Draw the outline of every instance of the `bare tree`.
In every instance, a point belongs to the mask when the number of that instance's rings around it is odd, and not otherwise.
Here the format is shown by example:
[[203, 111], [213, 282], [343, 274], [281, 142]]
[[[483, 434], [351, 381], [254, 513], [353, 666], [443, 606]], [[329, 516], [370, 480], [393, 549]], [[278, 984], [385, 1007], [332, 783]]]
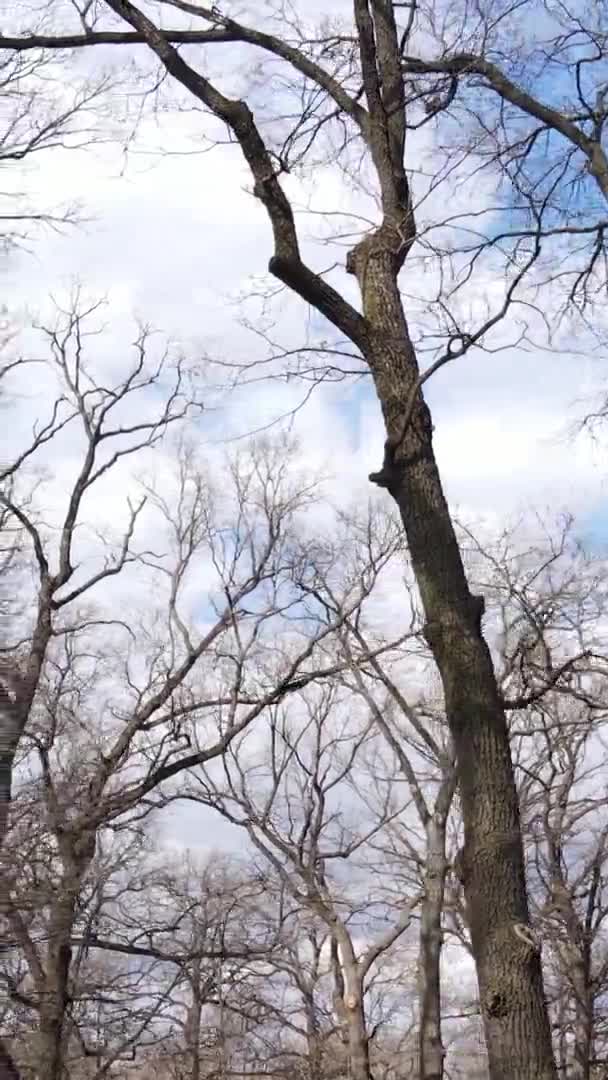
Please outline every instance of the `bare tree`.
[[[298, 612], [301, 596], [295, 585], [308, 556], [306, 542], [298, 539], [297, 515], [314, 504], [314, 485], [290, 479], [286, 447], [261, 446], [252, 454], [239, 454], [216, 492], [186, 447], [178, 455], [173, 494], [162, 493], [149, 481], [140, 500], [129, 504], [126, 529], [114, 549], [99, 538], [92, 551], [78, 544], [87, 516], [86, 496], [126, 459], [159, 445], [168, 428], [201, 410], [189, 387], [184, 361], [163, 354], [155, 364], [147, 354], [147, 334], [137, 339], [133, 367], [113, 385], [95, 376], [85, 354], [86, 330], [82, 313], [70, 311], [47, 334], [62, 388], [46, 419], [34, 426], [34, 437], [5, 468], [5, 481], [18, 478], [35, 454], [75, 426], [79, 433], [82, 454], [55, 533], [43, 521], [35, 499], [28, 507], [6, 486], [2, 502], [27, 537], [32, 549], [33, 612], [27, 606], [22, 623], [15, 621], [1, 661], [6, 703], [3, 715], [4, 829], [7, 823], [11, 773], [18, 751], [20, 782], [32, 784], [41, 820], [37, 843], [52, 852], [54, 887], [48, 900], [48, 931], [44, 957], [33, 945], [26, 925], [19, 928], [35, 987], [39, 1020], [38, 1059], [45, 1078], [61, 1076], [72, 961], [71, 945], [81, 892], [95, 856], [100, 833], [150, 812], [149, 794], [184, 771], [224, 753], [233, 738], [266, 710], [325, 673], [321, 643], [336, 630], [330, 620], [310, 612], [302, 629]], [[145, 604], [127, 618], [124, 596], [113, 599], [108, 584], [120, 573], [124, 581], [131, 570], [147, 590]], [[1, 902], [4, 915], [19, 922], [17, 867], [5, 861]], [[210, 585], [205, 594], [206, 614], [202, 620], [188, 607], [187, 592], [195, 575], [204, 572]], [[135, 531], [144, 509], [154, 515], [149, 523], [166, 552], [136, 547]], [[361, 598], [357, 595], [348, 611], [354, 611]]]
[[[18, 625], [16, 640], [4, 643], [1, 674], [2, 727], [0, 734], [0, 766], [3, 785], [0, 794], [0, 843], [6, 829], [13, 761], [38, 691], [48, 650], [66, 610], [76, 607], [94, 588], [118, 574], [136, 558], [131, 549], [132, 535], [144, 503], [130, 507], [128, 525], [117, 553], [109, 553], [100, 571], [74, 584], [76, 572], [73, 553], [76, 533], [82, 519], [82, 504], [92, 487], [122, 460], [155, 445], [173, 424], [183, 420], [193, 408], [201, 407], [188, 394], [186, 374], [180, 361], [171, 372], [168, 356], [151, 365], [146, 356], [147, 333], [142, 333], [135, 347], [135, 361], [120, 382], [109, 389], [97, 384], [87, 370], [82, 351], [87, 332], [86, 320], [96, 311], [97, 304], [87, 310], [75, 306], [60, 316], [56, 326], [44, 330], [49, 342], [50, 366], [57, 373], [60, 390], [45, 419], [32, 418], [33, 440], [17, 450], [12, 461], [2, 463], [0, 477], [3, 487], [0, 498], [5, 518], [19, 526], [30, 544], [38, 580], [33, 599], [35, 608], [26, 633]], [[79, 423], [84, 449], [77, 478], [67, 500], [65, 513], [60, 528], [55, 570], [51, 570], [50, 547], [26, 503], [20, 500], [14, 486], [30, 461], [71, 425]], [[117, 415], [161, 381], [165, 367], [170, 380], [169, 392], [161, 408], [134, 424]], [[24, 368], [25, 362], [18, 359], [4, 370], [13, 377]]]
[[605, 264], [606, 201], [608, 197], [608, 163], [605, 146], [605, 129], [608, 116], [605, 57], [606, 49], [605, 12], [603, 3], [591, 9], [582, 2], [558, 3], [530, 0], [523, 3], [497, 3], [487, 0], [472, 12], [466, 3], [451, 9], [449, 18], [439, 17], [434, 3], [417, 5], [422, 35], [407, 45], [402, 58], [403, 75], [414, 88], [428, 118], [439, 126], [451, 153], [467, 153], [473, 168], [497, 172], [509, 181], [502, 191], [510, 221], [476, 228], [462, 218], [473, 263], [487, 245], [510, 259], [521, 258], [529, 245], [542, 236], [546, 275], [578, 310], [590, 309], [606, 289]]
[[538, 753], [540, 740], [545, 741], [545, 750], [529, 768], [536, 781], [535, 800], [529, 790], [533, 841], [532, 853], [538, 885], [538, 931], [542, 937], [551, 973], [549, 980], [558, 1037], [558, 1060], [561, 1068], [575, 1080], [589, 1080], [606, 1066], [604, 995], [606, 991], [606, 891], [605, 887], [607, 830], [604, 787], [601, 777], [606, 765], [601, 750], [601, 734], [605, 718], [571, 700], [548, 702], [536, 722], [543, 732], [533, 740]]
[[[444, 17], [431, 6], [430, 14], [382, 0], [354, 0], [352, 20], [309, 33], [286, 8], [250, 27], [222, 10], [176, 0], [161, 5], [200, 20], [191, 31], [166, 29], [129, 0], [109, 0], [85, 22], [85, 31], [61, 37], [34, 34], [2, 39], [5, 47], [24, 52], [33, 47], [62, 48], [112, 42], [122, 46], [143, 42], [168, 76], [226, 126], [250, 168], [255, 196], [262, 203], [272, 228], [274, 249], [268, 268], [277, 279], [327, 319], [358, 364], [372, 375], [388, 431], [383, 465], [370, 479], [391, 494], [401, 515], [425, 615], [425, 633], [441, 675], [447, 719], [455, 751], [465, 833], [463, 876], [492, 1080], [511, 1075], [547, 1080], [556, 1076], [539, 957], [514, 930], [529, 925], [520, 821], [505, 709], [482, 628], [483, 603], [470, 590], [434, 456], [430, 413], [422, 397], [423, 384], [433, 373], [483, 341], [513, 303], [519, 286], [539, 260], [543, 238], [551, 228], [552, 176], [548, 173], [539, 209], [525, 184], [522, 199], [533, 223], [507, 243], [509, 268], [501, 303], [485, 318], [464, 328], [448, 308], [430, 366], [421, 372], [398, 278], [421, 239], [405, 156], [406, 134], [422, 111], [428, 117], [447, 114], [461, 79], [471, 74], [534, 122], [515, 158], [527, 162], [545, 130], [564, 139], [582, 157], [602, 191], [603, 74], [598, 76], [599, 103], [589, 105], [587, 89], [580, 90], [582, 118], [549, 108], [522, 89], [486, 55], [475, 61], [477, 43], [512, 30], [516, 9], [491, 8], [478, 19], [465, 7], [454, 19], [455, 31], [438, 29], [443, 52], [426, 60], [417, 57], [418, 32]], [[335, 133], [327, 159], [348, 170], [358, 154], [376, 207], [369, 231], [349, 252], [345, 269], [357, 279], [363, 311], [306, 262], [291, 205], [280, 182], [282, 172], [313, 161], [326, 130]], [[196, 52], [180, 53], [180, 43], [216, 48], [234, 43], [262, 50], [281, 63], [307, 106], [287, 128], [277, 122], [278, 134], [256, 122], [254, 93], [248, 102], [229, 97], [204, 74]], [[603, 38], [601, 27], [591, 27], [574, 65], [579, 81]], [[603, 247], [604, 225], [594, 219], [589, 235]], [[455, 35], [461, 59], [445, 58], [442, 34], [451, 50]], [[439, 77], [438, 85], [412, 85], [411, 75]], [[561, 64], [563, 41], [556, 33], [553, 54]], [[586, 280], [595, 272], [597, 258], [592, 257]], [[490, 248], [496, 248], [501, 237], [491, 236]], [[566, 228], [560, 220], [555, 228], [561, 236]]]
[[[353, 696], [362, 700], [387, 746], [387, 759], [379, 764], [382, 774], [401, 773], [409, 788], [414, 818], [393, 821], [388, 832], [396, 834], [392, 844], [383, 833], [378, 842], [380, 858], [389, 850], [391, 859], [400, 851], [404, 860], [412, 864], [421, 899], [416, 913], [420, 925], [417, 983], [420, 1018], [418, 1028], [418, 1074], [421, 1080], [442, 1080], [445, 1052], [442, 1040], [440, 969], [445, 881], [448, 869], [447, 840], [448, 822], [456, 786], [455, 760], [450, 738], [446, 731], [440, 691], [436, 691], [436, 701], [431, 700], [432, 674], [428, 662], [428, 651], [417, 616], [415, 597], [410, 591], [412, 614], [409, 633], [403, 642], [392, 648], [370, 619], [365, 620], [358, 611], [356, 619], [347, 618], [338, 632], [338, 648], [346, 663], [346, 671], [337, 677]], [[314, 590], [334, 616], [340, 611], [340, 598], [335, 581], [319, 567]], [[412, 689], [407, 697], [403, 687], [407, 676], [422, 687], [412, 699]], [[423, 839], [420, 849], [414, 838], [417, 831]]]
[[[355, 0], [351, 55], [367, 104], [322, 62], [326, 43], [298, 49], [282, 36], [246, 27], [214, 8], [185, 7], [188, 12], [203, 19], [211, 35], [252, 43], [283, 59], [309, 84], [314, 84], [342, 123], [356, 136], [371, 163], [378, 200], [379, 222], [349, 254], [346, 268], [358, 279], [363, 309], [362, 315], [303, 260], [292, 209], [281, 185], [273, 148], [265, 142], [247, 103], [226, 96], [183, 56], [158, 26], [129, 0], [110, 0], [107, 6], [141, 36], [169, 74], [226, 125], [241, 148], [273, 230], [275, 250], [269, 264], [271, 273], [315, 308], [361, 353], [372, 374], [387, 426], [385, 464], [371, 479], [389, 490], [401, 514], [426, 617], [426, 634], [442, 677], [448, 721], [455, 746], [465, 828], [466, 888], [493, 1080], [517, 1071], [521, 1077], [555, 1077], [539, 957], [516, 938], [512, 926], [529, 922], [516, 787], [511, 763], [507, 726], [488, 649], [481, 633], [482, 600], [471, 596], [433, 453], [431, 419], [420, 389], [428, 371], [421, 376], [396, 279], [416, 238], [413, 202], [405, 166], [406, 98], [402, 74], [403, 35], [406, 46], [412, 20], [399, 27], [400, 10], [383, 0]], [[433, 369], [463, 352], [489, 329], [485, 324], [464, 340], [461, 335], [433, 365]]]
[[[391, 675], [377, 659], [370, 663], [372, 677], [366, 685], [365, 668], [352, 666], [354, 688], [366, 701], [377, 724], [394, 755], [398, 768], [406, 779], [424, 840], [422, 853], [409, 840], [410, 826], [397, 841], [397, 851], [402, 845], [404, 857], [412, 860], [420, 873], [421, 900], [419, 908], [420, 927], [417, 972], [418, 1004], [420, 1017], [418, 1031], [418, 1069], [420, 1080], [441, 1080], [444, 1073], [445, 1050], [442, 1039], [442, 1014], [440, 966], [443, 937], [442, 929], [445, 883], [449, 864], [446, 846], [448, 821], [456, 785], [455, 763], [452, 750], [439, 725], [433, 724], [432, 710], [423, 706], [413, 707], [406, 699]], [[373, 687], [376, 680], [380, 682], [385, 695], [375, 695]], [[402, 722], [395, 723], [396, 710]], [[399, 834], [399, 822], [393, 826]], [[363, 636], [356, 630], [356, 638]]]
[[2, 49], [0, 56], [0, 168], [3, 180], [0, 198], [0, 244], [5, 251], [27, 246], [33, 231], [45, 227], [57, 230], [78, 220], [78, 207], [53, 202], [50, 197], [42, 206], [28, 192], [28, 174], [22, 163], [31, 168], [52, 151], [84, 148], [98, 143], [104, 138], [103, 123], [110, 92], [117, 88], [104, 75], [77, 80], [72, 90], [66, 84], [63, 66], [58, 56], [36, 50], [25, 53]]
[[607, 576], [604, 557], [586, 551], [576, 539], [573, 521], [568, 517], [554, 525], [535, 521], [532, 536], [519, 538], [507, 529], [499, 542], [483, 544], [468, 534], [475, 577], [482, 582], [488, 601], [487, 627], [494, 645], [503, 697], [510, 714], [511, 737], [520, 792], [532, 902], [534, 933], [531, 940], [544, 955], [558, 1063], [565, 1075], [588, 1079], [602, 1072], [605, 1054], [603, 993], [605, 984], [605, 784], [605, 689], [607, 676], [605, 624]]
[[[350, 795], [355, 804], [347, 817], [340, 807], [339, 785], [355, 766], [359, 750], [370, 735], [370, 721], [364, 713], [355, 732], [352, 706], [340, 718], [340, 704], [336, 690], [328, 686], [321, 694], [303, 697], [297, 707], [303, 714], [301, 720], [296, 717], [296, 702], [291, 710], [273, 710], [259, 748], [255, 749], [246, 740], [233, 743], [219, 774], [205, 768], [190, 789], [189, 797], [207, 803], [243, 829], [299, 903], [324, 924], [330, 937], [336, 987], [335, 1010], [347, 1043], [350, 1074], [360, 1080], [370, 1080], [369, 1032], [365, 1012], [366, 983], [374, 965], [408, 929], [419, 898], [417, 893], [402, 901], [394, 912], [394, 901], [379, 882], [373, 886], [370, 874], [366, 874], [371, 840], [399, 808], [392, 805], [392, 784], [385, 784], [383, 811], [378, 815], [363, 814], [365, 803], [354, 795], [362, 786], [361, 777]], [[354, 879], [349, 886], [336, 867], [348, 859]], [[357, 935], [363, 936], [364, 946], [358, 946]]]

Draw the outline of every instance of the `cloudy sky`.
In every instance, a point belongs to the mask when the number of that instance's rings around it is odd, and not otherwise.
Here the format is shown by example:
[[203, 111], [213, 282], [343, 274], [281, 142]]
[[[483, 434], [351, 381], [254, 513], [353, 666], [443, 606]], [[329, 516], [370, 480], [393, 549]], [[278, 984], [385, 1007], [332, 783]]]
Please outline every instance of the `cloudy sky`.
[[[10, 181], [46, 206], [80, 203], [84, 220], [78, 227], [38, 233], [27, 251], [12, 254], [4, 264], [3, 299], [15, 326], [49, 316], [52, 296], [61, 301], [78, 281], [91, 297], [107, 296], [103, 336], [94, 342], [96, 361], [103, 370], [116, 367], [133, 339], [136, 320], [151, 324], [196, 362], [205, 357], [237, 363], [265, 356], [265, 343], [242, 323], [260, 313], [260, 304], [250, 294], [263, 286], [272, 242], [263, 206], [252, 197], [250, 180], [236, 148], [223, 145], [210, 150], [201, 137], [210, 127], [201, 113], [168, 113], [165, 98], [155, 115], [141, 118], [132, 139], [128, 137], [141, 102], [119, 94], [110, 128], [116, 139], [87, 149], [51, 151], [13, 171]], [[488, 354], [476, 351], [442, 371], [426, 388], [433, 412], [437, 455], [450, 502], [462, 517], [496, 524], [532, 509], [552, 515], [565, 508], [575, 513], [582, 533], [599, 549], [608, 534], [608, 498], [604, 447], [582, 436], [572, 437], [572, 428], [598, 390], [604, 376], [600, 358], [529, 348]], [[383, 436], [378, 406], [368, 382], [321, 387], [291, 421], [305, 465], [330, 476], [329, 489], [338, 500], [367, 500], [371, 493], [366, 474], [380, 464]], [[256, 381], [228, 395], [213, 395], [214, 410], [201, 428], [203, 451], [213, 456], [225, 443], [271, 423], [300, 405], [305, 392], [301, 385]], [[339, 172], [321, 168], [303, 182], [290, 178], [286, 186], [297, 208], [372, 211], [371, 202], [344, 186]], [[281, 298], [273, 309], [274, 325], [262, 320], [274, 339], [291, 349], [323, 331], [317, 318], [300, 301]], [[35, 412], [44, 409], [48, 391], [43, 374], [32, 381], [29, 375], [2, 439], [24, 436]], [[308, 257], [317, 270], [328, 265], [337, 254], [323, 246], [316, 216], [300, 215]], [[97, 508], [98, 524], [124, 506], [124, 493], [114, 482]], [[465, 210], [492, 196], [481, 183], [458, 192], [459, 205]], [[60, 490], [73, 465], [69, 440], [58, 449], [55, 465]], [[407, 263], [402, 276], [404, 294], [422, 297], [425, 284]], [[433, 134], [427, 129], [410, 152], [432, 167]], [[114, 58], [102, 52], [78, 58], [79, 70], [98, 72]], [[338, 280], [355, 303], [354, 283], [338, 271]], [[36, 339], [26, 334], [27, 349], [39, 348]], [[129, 126], [120, 127], [123, 112], [129, 113]], [[486, 279], [488, 296], [498, 284]], [[239, 75], [225, 76], [232, 89]]]
[[[4, 300], [17, 321], [47, 310], [50, 293], [59, 298], [78, 280], [92, 296], [108, 296], [105, 345], [111, 354], [133, 339], [132, 317], [149, 322], [195, 357], [202, 355], [240, 361], [248, 355], [261, 356], [261, 343], [238, 323], [242, 312], [236, 301], [264, 277], [270, 250], [270, 233], [263, 208], [249, 192], [250, 183], [237, 149], [225, 146], [203, 153], [199, 132], [207, 121], [196, 115], [143, 120], [128, 155], [118, 143], [80, 151], [50, 151], [23, 170], [19, 183], [47, 204], [80, 203], [87, 221], [75, 229], [38, 234], [28, 253], [13, 255], [4, 267]], [[433, 410], [437, 453], [450, 501], [468, 515], [508, 514], [528, 508], [570, 507], [599, 539], [606, 505], [602, 448], [581, 437], [572, 440], [568, 430], [592, 397], [603, 375], [599, 358], [546, 351], [512, 349], [492, 355], [475, 352], [440, 373], [426, 389]], [[364, 383], [318, 392], [294, 420], [306, 459], [332, 470], [341, 491], [347, 482], [361, 495], [367, 494], [366, 473], [378, 464], [383, 440], [379, 414], [371, 387]], [[264, 424], [292, 408], [303, 397], [302, 388], [256, 383], [224, 403], [220, 421], [216, 416], [209, 437], [216, 443], [228, 430], [233, 436]], [[341, 191], [340, 176], [325, 169], [322, 179], [305, 186], [289, 181], [296, 203], [339, 208], [357, 201], [351, 192]], [[284, 303], [279, 316], [279, 340], [292, 346], [306, 341], [312, 315], [300, 301]], [[318, 268], [329, 262], [326, 250], [312, 239], [308, 255]], [[402, 278], [405, 293], [419, 288], [406, 263]], [[478, 187], [458, 195], [462, 202], [485, 197]], [[304, 236], [312, 236], [316, 219], [303, 221]]]

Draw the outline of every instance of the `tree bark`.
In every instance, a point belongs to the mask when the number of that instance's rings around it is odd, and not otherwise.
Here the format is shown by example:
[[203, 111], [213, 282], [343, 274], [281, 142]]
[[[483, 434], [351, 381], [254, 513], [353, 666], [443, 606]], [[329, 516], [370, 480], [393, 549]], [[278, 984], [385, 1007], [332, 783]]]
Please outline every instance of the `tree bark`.
[[565, 983], [571, 990], [574, 1015], [573, 1040], [571, 1047], [572, 1060], [568, 1074], [571, 1080], [590, 1080], [594, 1038], [594, 1010], [588, 944], [584, 939], [581, 927], [577, 923], [576, 914], [572, 912], [572, 918], [566, 920], [566, 933], [570, 936], [562, 942], [558, 948]]
[[350, 1070], [349, 1075], [351, 1080], [370, 1080], [369, 1040], [367, 1034], [362, 993], [356, 995], [346, 1001], [346, 1011]]
[[398, 288], [400, 232], [385, 225], [355, 247], [348, 264], [359, 280], [364, 314], [372, 330], [366, 354], [384, 415], [388, 437], [384, 467], [375, 478], [393, 495], [403, 522], [426, 619], [425, 633], [442, 678], [448, 723], [455, 747], [465, 833], [465, 887], [487, 1044], [491, 1080], [556, 1080], [539, 954], [517, 936], [513, 926], [529, 923], [520, 817], [506, 722], [489, 651], [481, 630], [482, 601], [471, 595], [434, 455], [430, 414], [419, 388], [419, 371]]
[[186, 1031], [186, 1040], [190, 1062], [190, 1080], [200, 1080], [200, 1032], [202, 1012], [201, 973], [201, 960], [197, 957], [192, 963], [189, 979], [191, 994], [191, 1001], [187, 1012]]
[[322, 1080], [323, 1074], [323, 1059], [318, 1020], [313, 993], [312, 991], [306, 995], [304, 1006], [306, 1021], [306, 1031], [308, 1075], [309, 1080]]
[[70, 940], [73, 926], [75, 903], [70, 897], [58, 902], [49, 924], [49, 940], [46, 959], [45, 981], [40, 995], [39, 1026], [37, 1044], [38, 1074], [39, 1080], [62, 1080], [64, 1073], [64, 1036], [66, 1011], [69, 998], [68, 985], [71, 960]]
[[336, 937], [332, 935], [331, 948], [332, 965], [335, 985], [334, 1004], [341, 1030], [341, 1036], [348, 1055], [348, 1072], [349, 1080], [371, 1080], [369, 1053], [369, 1042], [365, 1018], [363, 977], [348, 936], [337, 926]]
[[420, 1011], [419, 1056], [419, 1080], [443, 1080], [445, 1052], [442, 1041], [441, 1022], [441, 987], [440, 968], [442, 944], [442, 918], [447, 862], [445, 847], [446, 821], [432, 815], [426, 826], [426, 860], [424, 872], [424, 896], [420, 909], [420, 939], [418, 969], [418, 987]]
[[48, 942], [42, 978], [37, 986], [39, 997], [39, 1026], [37, 1042], [37, 1073], [40, 1080], [62, 1080], [65, 1074], [66, 1013], [69, 1002], [69, 983], [72, 952], [70, 945], [76, 916], [78, 899], [84, 878], [95, 854], [96, 836], [94, 831], [81, 827], [70, 833], [60, 831], [56, 833], [63, 863], [63, 871], [57, 883], [56, 893], [52, 903], [48, 929]]
[[18, 1071], [11, 1057], [2, 1040], [0, 1040], [0, 1080], [21, 1080]]

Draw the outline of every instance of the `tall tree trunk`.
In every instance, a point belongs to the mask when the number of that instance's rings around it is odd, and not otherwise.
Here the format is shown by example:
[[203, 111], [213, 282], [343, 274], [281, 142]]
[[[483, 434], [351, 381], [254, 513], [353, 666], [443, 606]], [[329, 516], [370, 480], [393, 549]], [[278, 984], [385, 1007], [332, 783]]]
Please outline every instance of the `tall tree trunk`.
[[455, 747], [465, 833], [465, 887], [492, 1080], [554, 1080], [556, 1074], [538, 952], [515, 933], [514, 926], [529, 924], [520, 818], [505, 715], [499, 695], [490, 654], [481, 630], [482, 601], [471, 595], [433, 452], [431, 418], [418, 386], [419, 371], [397, 284], [399, 231], [384, 226], [357, 246], [348, 264], [359, 280], [364, 313], [373, 331], [366, 354], [385, 419], [388, 437], [384, 466], [374, 479], [389, 490], [399, 508], [426, 617], [425, 633], [442, 678], [447, 718]]
[[191, 1001], [187, 1012], [186, 1029], [186, 1041], [190, 1063], [190, 1080], [200, 1080], [200, 1033], [202, 1010], [201, 977], [201, 962], [198, 957], [192, 963], [189, 979], [191, 994]]
[[318, 1019], [313, 992], [306, 994], [304, 1006], [306, 1019], [306, 1032], [308, 1067], [308, 1074], [309, 1080], [322, 1080], [323, 1072], [323, 1061]]
[[57, 883], [49, 920], [47, 949], [43, 983], [40, 987], [39, 1026], [37, 1045], [38, 1056], [37, 1069], [39, 1080], [62, 1080], [65, 1074], [66, 1013], [69, 1000], [69, 982], [72, 953], [70, 944], [73, 932], [78, 900], [85, 875], [95, 854], [96, 835], [94, 830], [81, 825], [70, 831], [57, 830], [56, 834], [63, 862], [63, 872]]
[[444, 817], [433, 814], [426, 823], [426, 861], [424, 873], [424, 896], [420, 909], [420, 940], [418, 966], [418, 986], [420, 1013], [419, 1052], [419, 1080], [442, 1080], [445, 1054], [441, 1031], [441, 989], [440, 968], [442, 944], [442, 918], [447, 861], [445, 849], [446, 822]]
[[347, 996], [345, 1014], [348, 1038], [349, 1064], [349, 1080], [370, 1080], [369, 1042], [366, 1027], [362, 989], [359, 993]]
[[369, 1046], [364, 1007], [364, 994], [363, 979], [348, 935], [341, 928], [337, 928], [336, 936], [331, 937], [331, 959], [335, 985], [334, 996], [334, 1006], [340, 1025], [340, 1034], [348, 1056], [348, 1080], [371, 1080], [369, 1053]]
[[572, 936], [563, 942], [559, 950], [565, 983], [569, 985], [574, 1014], [573, 1042], [571, 1046], [572, 1062], [568, 1072], [569, 1080], [590, 1080], [594, 1037], [594, 1019], [593, 996], [590, 981], [589, 958], [581, 928], [577, 923], [576, 915], [572, 911], [572, 917], [566, 924], [566, 932]]
[[39, 1080], [62, 1080], [64, 1073], [64, 1037], [66, 1008], [69, 1000], [68, 985], [71, 957], [70, 940], [74, 916], [74, 904], [71, 898], [58, 902], [50, 922], [44, 986], [41, 995], [39, 1014], [39, 1029], [37, 1043], [37, 1071]]

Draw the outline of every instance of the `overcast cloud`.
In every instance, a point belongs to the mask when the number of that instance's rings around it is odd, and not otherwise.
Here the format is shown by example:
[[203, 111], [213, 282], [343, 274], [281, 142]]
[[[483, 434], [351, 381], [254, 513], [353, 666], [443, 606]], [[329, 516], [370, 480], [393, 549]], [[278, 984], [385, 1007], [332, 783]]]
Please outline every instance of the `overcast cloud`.
[[[209, 152], [169, 154], [139, 152], [154, 146], [169, 151], [197, 147], [204, 118], [196, 113], [143, 124], [127, 156], [118, 144], [83, 151], [50, 152], [25, 168], [19, 182], [48, 203], [81, 203], [89, 220], [74, 230], [38, 235], [30, 252], [11, 255], [4, 269], [4, 302], [16, 325], [49, 313], [51, 294], [61, 299], [79, 280], [91, 296], [107, 295], [104, 336], [94, 344], [99, 363], [114, 370], [134, 337], [134, 319], [150, 323], [196, 361], [205, 355], [232, 360], [263, 356], [263, 343], [239, 324], [238, 298], [264, 276], [271, 251], [270, 231], [263, 207], [250, 193], [251, 182], [236, 148], [224, 146]], [[601, 360], [527, 348], [487, 355], [476, 350], [443, 371], [425, 388], [434, 415], [436, 448], [448, 496], [461, 517], [495, 524], [533, 507], [551, 514], [566, 508], [574, 512], [594, 543], [602, 544], [607, 502], [604, 448], [582, 436], [573, 439], [569, 430], [602, 381]], [[369, 383], [320, 388], [291, 421], [306, 466], [331, 478], [326, 488], [338, 501], [361, 501], [376, 495], [365, 477], [381, 463], [383, 432], [379, 410]], [[300, 385], [258, 382], [218, 402], [199, 427], [204, 452], [213, 459], [224, 440], [260, 428], [297, 407], [305, 392]], [[319, 173], [308, 187], [290, 179], [287, 186], [300, 206], [370, 210], [371, 202], [356, 199], [335, 174]], [[33, 383], [30, 374], [10, 415], [10, 441], [26, 439], [33, 401], [48, 402], [48, 378], [41, 373]], [[300, 300], [284, 301], [277, 318], [281, 341], [302, 345], [317, 324]], [[93, 512], [97, 524], [119, 521], [132, 480], [126, 470], [121, 487], [114, 478]], [[68, 437], [53, 449], [57, 500], [73, 471], [76, 446]], [[316, 218], [307, 220], [307, 252], [316, 269], [329, 265], [335, 256], [314, 240]], [[405, 264], [403, 289], [420, 297], [423, 283]], [[214, 842], [228, 845], [231, 827], [214, 823]], [[339, 270], [333, 275], [355, 303], [354, 283]], [[459, 193], [460, 202], [487, 197], [482, 185]], [[189, 842], [200, 836], [200, 816], [195, 824], [190, 815], [184, 834]], [[428, 171], [432, 146], [418, 143]], [[27, 335], [27, 349], [37, 349], [35, 339]]]

